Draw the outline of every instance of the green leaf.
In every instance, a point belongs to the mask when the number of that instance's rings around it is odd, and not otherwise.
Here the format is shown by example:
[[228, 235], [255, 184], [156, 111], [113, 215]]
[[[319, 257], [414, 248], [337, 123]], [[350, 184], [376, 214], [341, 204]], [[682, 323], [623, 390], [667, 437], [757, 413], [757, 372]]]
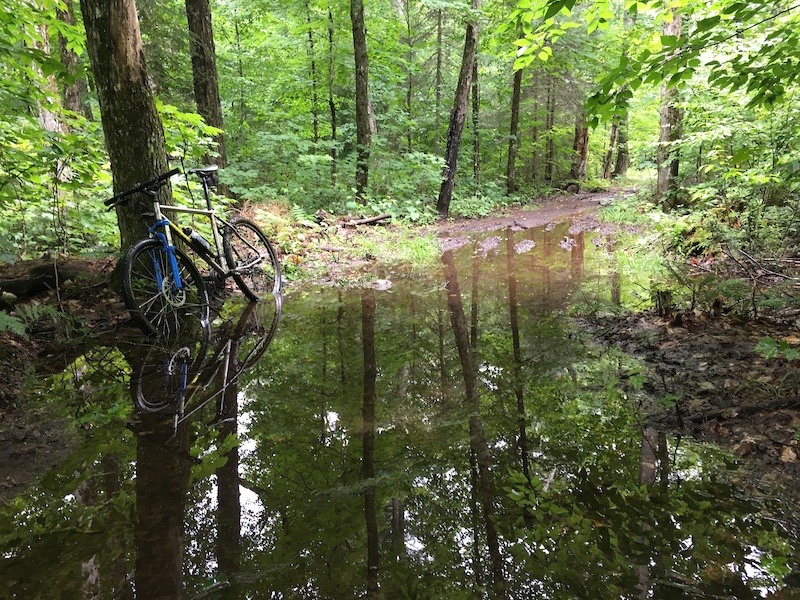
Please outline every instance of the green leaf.
[[774, 357], [778, 354], [778, 346], [774, 339], [770, 337], [760, 338], [754, 350], [766, 358], [766, 359], [770, 359]]
[[721, 21], [721, 17], [717, 15], [698, 21], [696, 27], [696, 33], [700, 33], [709, 30], [714, 27]]

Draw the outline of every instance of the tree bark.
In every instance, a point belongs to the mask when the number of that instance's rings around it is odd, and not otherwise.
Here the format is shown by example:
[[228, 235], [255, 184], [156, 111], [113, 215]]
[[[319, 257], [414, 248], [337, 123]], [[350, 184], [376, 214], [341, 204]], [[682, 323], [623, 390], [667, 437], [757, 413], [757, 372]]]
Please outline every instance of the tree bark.
[[473, 71], [471, 91], [472, 91], [472, 118], [473, 140], [473, 170], [474, 184], [476, 187], [476, 191], [480, 191], [480, 100], [478, 76], [478, 62], [476, 57], [473, 61]]
[[580, 181], [587, 179], [588, 175], [588, 157], [589, 135], [589, 128], [586, 124], [582, 107], [579, 106], [577, 112], [573, 148], [574, 155], [570, 173], [571, 178]]
[[[168, 169], [163, 127], [149, 85], [136, 8], [134, 0], [80, 0], [87, 38], [87, 47], [95, 81], [106, 145], [113, 175], [114, 193], [120, 193], [139, 183], [150, 179]], [[122, 247], [126, 247], [147, 234], [147, 228], [142, 217], [141, 204], [132, 201], [116, 208]], [[160, 199], [167, 203], [171, 197], [171, 188], [165, 185], [159, 192]]]
[[[72, 83], [64, 83], [61, 88], [62, 100], [64, 108], [81, 115], [88, 120], [93, 120], [90, 104], [84, 102], [83, 98], [88, 94], [88, 85], [85, 77], [76, 77]], [[59, 44], [61, 61], [67, 72], [74, 76], [77, 74], [79, 66], [78, 56], [75, 51], [67, 47], [67, 38], [59, 34]], [[66, 10], [57, 9], [57, 15], [59, 20], [71, 26], [75, 25], [74, 5], [73, 0], [67, 0], [65, 4]]]
[[628, 134], [629, 116], [627, 111], [620, 121], [617, 144], [617, 155], [614, 169], [611, 176], [612, 178], [625, 177], [630, 165], [630, 158], [628, 146], [629, 140]]
[[[198, 112], [207, 124], [219, 129], [223, 129], [223, 116], [219, 91], [214, 38], [209, 0], [185, 0], [185, 7], [190, 35], [190, 46], [195, 100]], [[206, 157], [206, 163], [216, 162], [223, 169], [227, 164], [227, 159], [224, 135], [221, 131], [215, 138], [219, 156], [213, 159]]]
[[545, 158], [545, 179], [548, 184], [552, 185], [554, 177], [555, 157], [554, 134], [553, 130], [555, 122], [555, 99], [554, 95], [555, 89], [555, 80], [553, 76], [548, 76], [547, 95], [547, 110], [545, 127], [547, 134]]
[[368, 60], [363, 0], [351, 0], [350, 11], [353, 35], [355, 71], [356, 125], [357, 150], [356, 171], [356, 200], [362, 204], [366, 204], [368, 187], [371, 138], [370, 107], [368, 84]]
[[314, 39], [311, 20], [311, 9], [307, 1], [305, 8], [306, 14], [306, 22], [308, 29], [307, 35], [308, 35], [310, 66], [310, 74], [312, 90], [312, 104], [311, 108], [312, 120], [312, 142], [316, 145], [319, 140], [319, 117], [318, 102], [317, 79], [316, 56]]
[[[671, 208], [670, 203], [666, 199], [668, 193], [676, 189], [679, 170], [679, 155], [674, 143], [681, 139], [682, 131], [682, 117], [681, 112], [676, 105], [678, 93], [677, 87], [668, 87], [666, 83], [662, 85], [661, 94], [660, 124], [659, 141], [657, 151], [658, 177], [655, 199], [662, 202], [666, 208]], [[664, 25], [663, 31], [664, 35], [680, 37], [681, 33], [681, 14], [674, 9], [672, 20]]]
[[519, 114], [521, 94], [522, 70], [517, 70], [514, 74], [511, 109], [511, 119], [509, 137], [508, 155], [507, 164], [507, 194], [512, 195], [517, 191], [516, 178], [516, 157], [518, 146], [518, 136]]
[[[473, 72], [473, 65], [477, 50], [478, 32], [477, 23], [474, 19], [467, 26], [461, 67], [454, 100], [454, 107], [451, 114], [445, 153], [445, 165], [441, 187], [437, 202], [437, 208], [440, 218], [446, 218], [449, 213], [449, 207], [454, 186], [456, 170], [462, 134], [469, 103]], [[476, 10], [479, 6], [479, 0], [472, 0], [472, 8]]]
[[437, 156], [440, 152], [441, 132], [440, 133], [441, 125], [440, 121], [441, 113], [441, 98], [442, 76], [443, 46], [443, 32], [442, 28], [443, 12], [441, 8], [437, 10], [437, 36], [436, 59], [435, 92], [434, 138], [434, 151]]
[[338, 153], [337, 146], [337, 124], [336, 107], [334, 99], [334, 78], [335, 72], [334, 49], [334, 21], [332, 11], [329, 3], [328, 10], [328, 32], [329, 54], [328, 83], [328, 100], [330, 116], [331, 130], [331, 182], [332, 186], [336, 186]]
[[609, 139], [609, 144], [604, 163], [603, 174], [603, 179], [611, 179], [614, 154], [614, 150], [616, 146], [619, 132], [619, 119], [615, 117], [612, 121], [612, 124]]

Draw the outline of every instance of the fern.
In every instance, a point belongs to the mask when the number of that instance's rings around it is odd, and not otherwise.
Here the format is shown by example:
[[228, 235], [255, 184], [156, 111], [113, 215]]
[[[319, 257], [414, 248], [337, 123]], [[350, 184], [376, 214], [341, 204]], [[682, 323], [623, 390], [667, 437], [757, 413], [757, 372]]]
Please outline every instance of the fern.
[[59, 318], [64, 316], [64, 314], [54, 307], [47, 305], [32, 304], [19, 307], [16, 312], [19, 314], [19, 320], [24, 323], [30, 323], [47, 318]]
[[4, 332], [9, 331], [18, 335], [25, 336], [26, 327], [22, 320], [16, 317], [11, 315], [3, 309], [0, 313], [0, 332]]
[[294, 221], [306, 227], [313, 229], [320, 227], [314, 220], [314, 218], [306, 212], [304, 208], [295, 203], [292, 205], [290, 213]]

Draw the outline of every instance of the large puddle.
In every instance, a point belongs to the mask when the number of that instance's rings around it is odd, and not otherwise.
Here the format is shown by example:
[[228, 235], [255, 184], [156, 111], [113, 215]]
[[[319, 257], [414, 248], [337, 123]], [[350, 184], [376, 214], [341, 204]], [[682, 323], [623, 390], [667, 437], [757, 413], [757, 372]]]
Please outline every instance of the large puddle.
[[789, 500], [745, 486], [735, 463], [724, 452], [641, 426], [636, 362], [610, 349], [593, 348], [565, 320], [575, 305], [617, 304], [640, 288], [613, 267], [606, 240], [572, 233], [565, 226], [447, 240], [442, 261], [427, 274], [413, 268], [388, 271], [371, 288], [304, 290], [258, 306], [227, 305], [208, 339], [186, 339], [160, 347], [138, 342], [88, 348], [65, 372], [33, 386], [31, 392], [54, 406], [67, 407], [83, 443], [65, 461], [0, 510], [0, 598], [384, 598], [388, 599], [547, 598], [790, 598], [800, 582], [797, 516]]

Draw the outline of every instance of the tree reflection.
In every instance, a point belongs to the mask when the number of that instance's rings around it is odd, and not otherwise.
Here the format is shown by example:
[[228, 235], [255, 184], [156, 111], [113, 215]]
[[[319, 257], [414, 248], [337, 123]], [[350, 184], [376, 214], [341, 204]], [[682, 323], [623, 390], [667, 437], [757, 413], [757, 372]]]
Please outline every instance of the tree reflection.
[[465, 389], [465, 402], [469, 415], [470, 450], [474, 453], [477, 466], [479, 487], [485, 530], [491, 565], [492, 579], [492, 588], [494, 597], [505, 597], [504, 586], [503, 561], [498, 535], [493, 519], [494, 511], [494, 496], [490, 470], [490, 457], [486, 438], [479, 412], [477, 381], [472, 347], [463, 309], [460, 289], [452, 251], [443, 254], [444, 270], [448, 309], [458, 352]]

